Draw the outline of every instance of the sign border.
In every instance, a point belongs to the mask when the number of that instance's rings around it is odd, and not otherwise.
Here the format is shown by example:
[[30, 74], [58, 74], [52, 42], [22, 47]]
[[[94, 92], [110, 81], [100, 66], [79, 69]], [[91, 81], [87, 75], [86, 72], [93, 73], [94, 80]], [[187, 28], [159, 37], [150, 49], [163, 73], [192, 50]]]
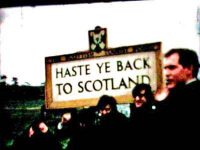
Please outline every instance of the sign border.
[[[78, 60], [91, 59], [102, 57], [116, 56], [121, 55], [136, 53], [143, 52], [150, 52], [154, 51], [155, 52], [156, 62], [156, 67], [157, 81], [156, 79], [157, 84], [157, 88], [161, 88], [163, 81], [162, 71], [161, 50], [161, 42], [154, 42], [156, 43], [139, 44], [141, 45], [125, 46], [116, 48], [112, 48], [104, 50], [99, 53], [94, 52], [90, 51], [79, 52], [71, 54], [62, 55], [45, 57], [45, 74], [46, 78], [45, 87], [45, 105], [47, 109], [69, 108], [74, 108], [88, 106], [95, 106], [97, 103], [98, 99], [94, 98], [84, 99], [78, 99], [71, 101], [61, 101], [57, 102], [53, 101], [52, 88], [52, 76], [51, 74], [52, 70], [51, 66], [55, 63], [66, 62]], [[133, 98], [129, 95], [124, 95], [122, 96], [115, 96], [116, 99], [118, 103], [131, 103]], [[126, 99], [126, 101], [123, 100]]]

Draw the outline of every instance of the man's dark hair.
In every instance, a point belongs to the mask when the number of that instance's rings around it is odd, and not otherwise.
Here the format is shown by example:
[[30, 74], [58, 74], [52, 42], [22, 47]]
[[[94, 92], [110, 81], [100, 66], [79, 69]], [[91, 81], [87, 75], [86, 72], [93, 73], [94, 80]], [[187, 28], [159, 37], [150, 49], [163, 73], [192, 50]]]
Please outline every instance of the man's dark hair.
[[105, 108], [106, 105], [110, 105], [111, 106], [111, 110], [114, 111], [118, 110], [117, 109], [116, 105], [117, 105], [115, 98], [111, 96], [106, 95], [102, 95], [99, 100], [98, 105], [97, 104], [98, 109], [102, 109]]
[[132, 93], [132, 95], [135, 99], [135, 97], [140, 95], [142, 90], [145, 90], [145, 96], [147, 101], [147, 105], [152, 105], [152, 104], [154, 101], [154, 96], [150, 85], [145, 83], [140, 83], [142, 84], [135, 84], [137, 85], [133, 88]]
[[179, 56], [179, 63], [184, 67], [188, 67], [186, 68], [193, 67], [193, 77], [197, 77], [198, 72], [200, 64], [199, 63], [198, 57], [195, 51], [188, 49], [180, 48], [176, 48], [178, 49], [172, 49], [167, 52], [164, 56], [165, 58], [171, 56], [173, 54], [177, 53]]

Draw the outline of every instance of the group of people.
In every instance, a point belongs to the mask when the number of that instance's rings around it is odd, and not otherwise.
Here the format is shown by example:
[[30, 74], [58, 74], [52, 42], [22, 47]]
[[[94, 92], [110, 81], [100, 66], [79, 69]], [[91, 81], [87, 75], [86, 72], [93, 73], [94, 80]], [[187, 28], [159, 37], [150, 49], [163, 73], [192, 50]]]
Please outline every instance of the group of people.
[[[163, 62], [163, 70], [165, 81], [165, 86], [155, 92], [153, 92], [149, 84], [141, 83], [136, 85], [132, 90], [132, 94], [134, 101], [130, 106], [131, 113], [129, 118], [117, 110], [117, 104], [114, 96], [102, 95], [99, 99], [97, 106], [81, 110], [78, 114], [70, 113], [64, 113], [61, 120], [56, 127], [55, 136], [51, 134], [45, 122], [41, 121], [34, 122], [28, 130], [27, 135], [29, 144], [27, 149], [31, 149], [44, 148], [50, 150], [66, 149], [69, 150], [79, 150], [102, 149], [106, 150], [117, 149], [142, 149], [146, 147], [154, 149], [161, 149], [177, 147], [187, 147], [191, 149], [195, 149], [198, 147], [198, 140], [200, 129], [200, 125], [198, 120], [200, 112], [199, 103], [200, 105], [200, 82], [197, 77], [200, 65], [199, 63], [197, 54], [192, 50], [186, 49], [172, 49], [164, 55]], [[65, 139], [65, 143], [60, 148], [60, 143], [61, 139]]]
[[148, 144], [148, 147], [154, 149], [162, 149], [183, 148], [195, 149], [199, 147], [198, 140], [200, 133], [200, 124], [198, 120], [200, 112], [199, 105], [200, 107], [200, 82], [197, 77], [200, 65], [197, 54], [193, 50], [187, 49], [171, 49], [164, 55], [163, 62], [163, 72], [165, 81], [165, 85], [152, 94], [150, 88], [152, 88], [148, 85], [143, 84], [136, 86], [132, 93], [135, 98], [134, 108], [132, 112], [133, 114], [133, 125], [136, 130], [137, 127], [136, 136], [136, 143], [140, 144], [140, 149], [144, 143]]

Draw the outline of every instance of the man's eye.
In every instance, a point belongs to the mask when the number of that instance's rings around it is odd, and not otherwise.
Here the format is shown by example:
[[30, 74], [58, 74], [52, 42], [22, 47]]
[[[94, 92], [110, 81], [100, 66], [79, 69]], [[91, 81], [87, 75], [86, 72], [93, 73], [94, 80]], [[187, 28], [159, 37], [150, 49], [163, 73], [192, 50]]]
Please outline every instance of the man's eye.
[[136, 98], [137, 96], [141, 98], [146, 96], [144, 95], [146, 94], [140, 94], [133, 97]]
[[172, 70], [176, 68], [176, 66], [172, 65], [164, 67], [164, 69], [168, 69]]

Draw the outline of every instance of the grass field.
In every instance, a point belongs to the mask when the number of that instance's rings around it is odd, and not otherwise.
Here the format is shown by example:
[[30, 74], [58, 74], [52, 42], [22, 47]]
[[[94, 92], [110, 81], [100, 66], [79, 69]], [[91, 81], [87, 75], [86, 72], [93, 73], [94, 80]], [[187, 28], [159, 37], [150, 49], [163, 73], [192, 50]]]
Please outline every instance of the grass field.
[[41, 107], [44, 103], [44, 100], [39, 99], [41, 100], [39, 100], [22, 100], [12, 101], [12, 100], [7, 102], [4, 107], [4, 114], [6, 114], [6, 118], [7, 116], [4, 129], [5, 127], [9, 128], [4, 130], [8, 132], [7, 134], [6, 132], [6, 138], [4, 141], [7, 148], [10, 148], [12, 145], [15, 139], [16, 138], [21, 135], [22, 135], [25, 130], [29, 127], [32, 121], [40, 116], [41, 111]]
[[[6, 102], [6, 104], [3, 111], [6, 115], [6, 120], [4, 123], [4, 128], [8, 128], [9, 129], [5, 129], [6, 138], [4, 139], [4, 143], [6, 146], [6, 150], [11, 150], [12, 147], [16, 138], [24, 134], [24, 133], [29, 127], [34, 120], [39, 118], [41, 115], [41, 108], [44, 104], [44, 100], [40, 99], [38, 100], [24, 100], [10, 101]], [[64, 110], [60, 109], [62, 110], [48, 110], [48, 112], [46, 116], [46, 122], [50, 130], [54, 133], [56, 127], [58, 122], [60, 121], [60, 118]]]
[[[43, 99], [39, 99], [37, 100], [11, 100], [7, 101], [3, 111], [5, 111], [7, 118], [6, 116], [7, 121], [3, 123], [5, 123], [5, 128], [9, 128], [6, 132], [6, 138], [4, 141], [6, 146], [6, 150], [10, 150], [14, 142], [17, 137], [22, 135], [26, 129], [30, 126], [33, 121], [41, 116], [41, 108], [44, 104], [44, 100]], [[60, 121], [60, 118], [63, 112], [63, 110], [49, 110], [47, 115], [46, 118], [46, 122], [49, 127], [50, 130], [54, 132], [58, 122]], [[118, 110], [123, 113], [128, 117], [130, 113], [129, 106], [130, 105], [119, 105]]]

